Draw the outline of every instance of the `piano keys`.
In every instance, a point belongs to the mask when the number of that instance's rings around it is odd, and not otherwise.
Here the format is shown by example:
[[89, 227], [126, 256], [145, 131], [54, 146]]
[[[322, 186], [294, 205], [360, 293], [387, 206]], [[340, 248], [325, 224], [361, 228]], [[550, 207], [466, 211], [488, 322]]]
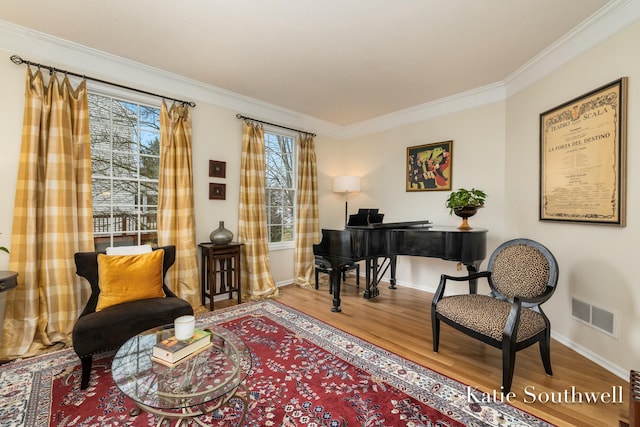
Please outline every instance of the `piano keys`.
[[[378, 285], [384, 274], [390, 269], [390, 288], [395, 289], [397, 256], [402, 255], [439, 258], [464, 264], [469, 273], [477, 272], [486, 255], [486, 229], [459, 230], [454, 227], [434, 226], [427, 220], [384, 224], [380, 223], [361, 226], [349, 226], [344, 230], [322, 229], [322, 241], [314, 246], [314, 254], [324, 257], [331, 264], [333, 272], [340, 272], [340, 266], [346, 263], [364, 260], [366, 264], [365, 273], [366, 289], [363, 296], [368, 299], [379, 295]], [[339, 274], [330, 274], [330, 284], [333, 296], [332, 312], [340, 312], [340, 289], [341, 283]], [[477, 282], [471, 281], [469, 285], [471, 294], [477, 291]]]

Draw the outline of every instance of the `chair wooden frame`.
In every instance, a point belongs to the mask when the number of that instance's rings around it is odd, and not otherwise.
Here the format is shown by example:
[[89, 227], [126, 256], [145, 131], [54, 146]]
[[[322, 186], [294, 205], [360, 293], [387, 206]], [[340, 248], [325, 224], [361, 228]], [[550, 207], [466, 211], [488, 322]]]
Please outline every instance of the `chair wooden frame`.
[[[431, 305], [431, 312], [433, 343], [433, 351], [438, 352], [441, 321], [464, 333], [485, 343], [502, 350], [502, 366], [503, 370], [502, 393], [508, 393], [511, 387], [514, 370], [516, 352], [539, 342], [541, 356], [545, 371], [548, 375], [552, 375], [550, 355], [550, 322], [540, 306], [550, 298], [555, 290], [558, 278], [558, 268], [557, 261], [548, 249], [539, 243], [529, 239], [514, 239], [502, 244], [494, 251], [489, 260], [487, 270], [466, 276], [461, 277], [442, 275]], [[450, 296], [444, 297], [447, 281], [466, 281], [479, 279], [485, 277], [491, 290], [488, 296], [504, 302], [510, 305], [509, 313], [502, 333], [502, 339], [498, 340], [488, 335], [462, 325], [456, 321], [445, 316], [438, 311], [438, 304], [445, 298], [453, 298]], [[528, 297], [516, 296], [509, 298], [501, 293], [494, 283], [493, 276], [496, 259], [502, 251], [515, 245], [525, 245], [535, 249], [542, 255], [548, 264], [548, 277], [543, 291], [534, 297]], [[543, 317], [545, 327], [534, 335], [522, 340], [518, 341], [516, 332], [520, 328], [521, 316], [524, 309], [531, 309]]]

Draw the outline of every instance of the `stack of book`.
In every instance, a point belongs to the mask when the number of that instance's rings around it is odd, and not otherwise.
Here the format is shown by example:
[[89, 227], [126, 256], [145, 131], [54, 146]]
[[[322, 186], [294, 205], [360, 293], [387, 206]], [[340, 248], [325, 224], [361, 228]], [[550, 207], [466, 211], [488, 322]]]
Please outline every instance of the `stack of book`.
[[178, 340], [175, 336], [165, 339], [154, 345], [151, 358], [155, 361], [168, 366], [173, 366], [187, 359], [191, 356], [196, 354], [210, 345], [212, 341], [212, 335], [211, 331], [205, 330], [195, 329], [194, 334], [190, 339], [184, 340]]

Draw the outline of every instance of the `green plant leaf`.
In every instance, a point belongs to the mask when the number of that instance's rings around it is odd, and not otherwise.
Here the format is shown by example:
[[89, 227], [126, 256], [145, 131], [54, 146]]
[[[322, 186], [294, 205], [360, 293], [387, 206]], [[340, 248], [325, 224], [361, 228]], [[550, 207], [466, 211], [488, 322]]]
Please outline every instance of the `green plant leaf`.
[[449, 194], [445, 206], [450, 209], [450, 216], [455, 209], [462, 208], [468, 206], [477, 206], [475, 207], [483, 206], [487, 197], [488, 197], [484, 191], [473, 188], [469, 190], [464, 188], [461, 188]]

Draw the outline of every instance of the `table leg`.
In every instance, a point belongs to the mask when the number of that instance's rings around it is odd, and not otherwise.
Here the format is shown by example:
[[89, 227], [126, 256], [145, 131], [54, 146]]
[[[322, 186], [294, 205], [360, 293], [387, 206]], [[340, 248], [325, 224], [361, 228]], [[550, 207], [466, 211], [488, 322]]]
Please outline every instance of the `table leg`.
[[216, 269], [216, 263], [212, 253], [208, 261], [208, 274], [209, 300], [209, 307], [210, 311], [214, 311], [214, 296], [217, 288]]

